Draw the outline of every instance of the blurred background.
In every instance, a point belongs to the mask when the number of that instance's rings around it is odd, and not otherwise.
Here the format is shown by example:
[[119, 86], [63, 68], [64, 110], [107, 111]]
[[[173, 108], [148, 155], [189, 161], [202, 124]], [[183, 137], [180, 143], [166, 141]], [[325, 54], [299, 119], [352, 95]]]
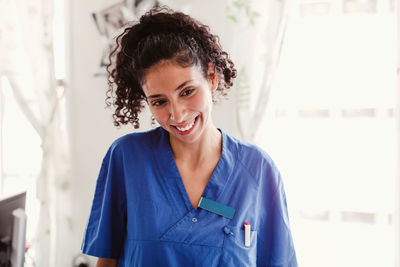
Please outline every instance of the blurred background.
[[[103, 156], [113, 139], [136, 130], [130, 125], [119, 128], [112, 126], [112, 109], [105, 109], [105, 93], [107, 89], [105, 66], [108, 62], [107, 56], [114, 37], [130, 22], [136, 20], [153, 5], [166, 5], [189, 14], [210, 26], [213, 33], [219, 35], [222, 46], [230, 55], [238, 70], [238, 77], [228, 99], [216, 104], [213, 113], [216, 125], [235, 136], [258, 145], [271, 155], [281, 171], [286, 190], [290, 219], [299, 265], [306, 267], [400, 266], [400, 225], [399, 220], [400, 186], [399, 163], [400, 147], [398, 66], [400, 61], [398, 40], [399, 14], [396, 0], [173, 0], [87, 1], [67, 0], [0, 0], [0, 197], [27, 190], [26, 208], [27, 222], [25, 266], [77, 266], [84, 263], [94, 266], [94, 259], [80, 255], [80, 247], [91, 205], [96, 180]], [[152, 128], [150, 114], [147, 109], [142, 112], [140, 131]]]

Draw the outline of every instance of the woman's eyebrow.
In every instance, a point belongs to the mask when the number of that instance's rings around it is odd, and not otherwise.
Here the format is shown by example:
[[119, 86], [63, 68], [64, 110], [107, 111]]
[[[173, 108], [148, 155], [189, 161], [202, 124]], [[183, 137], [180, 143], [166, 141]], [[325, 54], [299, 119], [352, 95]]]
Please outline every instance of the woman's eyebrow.
[[156, 94], [154, 95], [148, 96], [147, 99], [153, 98], [157, 98], [163, 96], [160, 94]]
[[[193, 81], [191, 80], [187, 80], [189, 81], [186, 81], [179, 85], [175, 90], [176, 91], [180, 90], [189, 83]], [[147, 99], [156, 98], [160, 97], [163, 95], [161, 94], [156, 94], [154, 95], [148, 96]]]
[[175, 90], [176, 91], [181, 89], [188, 83], [192, 81], [193, 80], [189, 80], [187, 81], [186, 81], [179, 85]]

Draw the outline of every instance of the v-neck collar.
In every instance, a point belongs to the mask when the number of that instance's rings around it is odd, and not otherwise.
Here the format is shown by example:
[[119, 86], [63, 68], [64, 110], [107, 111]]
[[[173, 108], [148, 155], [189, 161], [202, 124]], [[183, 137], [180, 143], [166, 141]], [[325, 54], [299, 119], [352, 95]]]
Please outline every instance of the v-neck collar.
[[[179, 192], [180, 196], [175, 195], [176, 190], [172, 190], [172, 194], [176, 201], [180, 201], [177, 198], [183, 201], [188, 211], [192, 210], [193, 208], [188, 195], [174, 158], [169, 140], [169, 133], [161, 127], [156, 130], [159, 139], [154, 151], [154, 156], [157, 162], [161, 176], [168, 180], [174, 180]], [[213, 173], [202, 194], [202, 196], [212, 200], [217, 201], [229, 180], [234, 167], [236, 152], [236, 148], [232, 151], [228, 149], [228, 137], [224, 131], [217, 129], [221, 132], [222, 140], [222, 151], [221, 156]]]

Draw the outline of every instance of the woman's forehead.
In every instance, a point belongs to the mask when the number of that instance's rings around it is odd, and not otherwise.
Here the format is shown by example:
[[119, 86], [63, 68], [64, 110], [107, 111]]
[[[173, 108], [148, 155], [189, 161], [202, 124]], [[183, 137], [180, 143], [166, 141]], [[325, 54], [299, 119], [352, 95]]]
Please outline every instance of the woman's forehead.
[[145, 90], [152, 90], [150, 91], [171, 87], [175, 88], [184, 82], [189, 81], [196, 81], [203, 78], [201, 72], [197, 66], [183, 67], [176, 63], [170, 61], [168, 62], [161, 62], [155, 65], [148, 70], [144, 76], [143, 82], [143, 86]]

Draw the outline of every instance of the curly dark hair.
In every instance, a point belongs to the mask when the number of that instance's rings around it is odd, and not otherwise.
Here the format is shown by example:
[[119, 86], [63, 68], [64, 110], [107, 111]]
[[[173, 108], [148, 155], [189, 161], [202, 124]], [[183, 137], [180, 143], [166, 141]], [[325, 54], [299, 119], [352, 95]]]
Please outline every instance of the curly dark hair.
[[112, 105], [116, 108], [113, 117], [115, 126], [131, 123], [135, 129], [139, 128], [139, 120], [138, 115], [146, 103], [146, 97], [142, 88], [143, 77], [148, 69], [163, 60], [172, 60], [182, 67], [199, 66], [204, 77], [208, 80], [208, 64], [213, 62], [219, 79], [219, 83], [216, 91], [223, 96], [227, 95], [225, 90], [230, 88], [237, 73], [233, 63], [226, 52], [222, 50], [218, 36], [211, 34], [208, 26], [202, 24], [186, 14], [174, 11], [165, 7], [154, 7], [140, 18], [139, 22], [126, 28], [116, 39], [116, 43], [109, 56], [110, 62], [107, 66], [108, 78], [108, 87], [106, 101], [108, 108]]

